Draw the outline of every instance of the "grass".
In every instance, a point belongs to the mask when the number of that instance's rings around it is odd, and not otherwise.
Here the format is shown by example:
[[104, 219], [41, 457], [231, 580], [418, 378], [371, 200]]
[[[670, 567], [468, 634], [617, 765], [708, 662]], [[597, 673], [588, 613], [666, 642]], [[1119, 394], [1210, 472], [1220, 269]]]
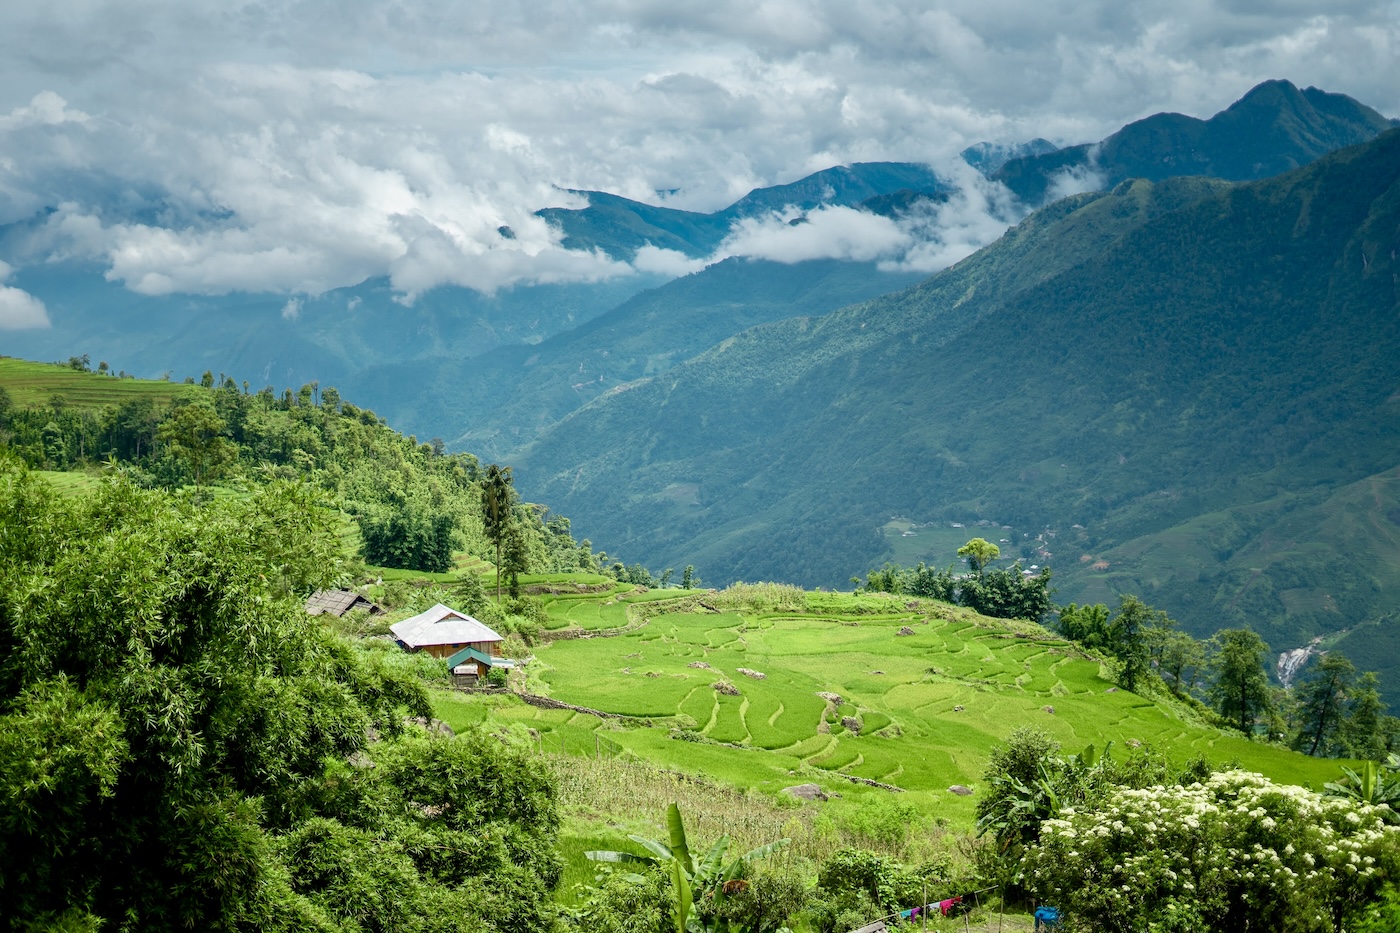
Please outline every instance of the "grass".
[[0, 356], [0, 388], [6, 391], [15, 405], [25, 407], [46, 406], [54, 395], [61, 397], [65, 405], [78, 408], [100, 408], [133, 399], [147, 398], [157, 402], [168, 402], [193, 395], [201, 390], [196, 386], [160, 381], [129, 379], [78, 371], [64, 365], [34, 362]]
[[[1338, 762], [1314, 759], [1213, 729], [1183, 707], [1114, 689], [1102, 664], [1035, 626], [981, 618], [965, 610], [929, 603], [910, 609], [904, 599], [811, 593], [803, 612], [751, 610], [664, 612], [617, 637], [560, 641], [536, 647], [536, 670], [552, 696], [580, 706], [654, 720], [654, 725], [623, 727], [591, 717], [492, 700], [482, 722], [535, 729], [542, 751], [593, 754], [600, 735], [628, 755], [663, 769], [702, 774], [726, 786], [775, 798], [781, 787], [811, 781], [843, 797], [825, 805], [835, 812], [884, 791], [851, 782], [859, 777], [899, 786], [928, 819], [970, 829], [976, 798], [949, 793], [951, 785], [978, 786], [991, 750], [1019, 725], [1035, 725], [1053, 734], [1069, 752], [1113, 741], [1121, 753], [1127, 743], [1145, 743], [1181, 760], [1199, 754], [1217, 762], [1235, 760], [1278, 781], [1317, 787], [1338, 774]], [[621, 628], [630, 600], [650, 594], [550, 598], [548, 612], [558, 626]], [[823, 721], [828, 708], [823, 691], [842, 697], [834, 722]], [[840, 726], [841, 715], [859, 719], [859, 735]], [[675, 728], [691, 729], [701, 741], [677, 741]], [[729, 697], [712, 687], [723, 680], [740, 693]], [[464, 696], [449, 703], [468, 706], [487, 701]], [[759, 679], [740, 673], [742, 668], [765, 675]], [[915, 635], [897, 635], [907, 625]]]

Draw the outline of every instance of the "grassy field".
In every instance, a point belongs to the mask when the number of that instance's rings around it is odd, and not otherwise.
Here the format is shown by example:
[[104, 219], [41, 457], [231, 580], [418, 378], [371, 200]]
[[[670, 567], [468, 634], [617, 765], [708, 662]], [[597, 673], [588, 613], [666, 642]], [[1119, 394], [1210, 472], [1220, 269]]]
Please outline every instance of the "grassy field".
[[[482, 721], [532, 729], [542, 751], [580, 754], [623, 753], [660, 766], [695, 773], [747, 791], [772, 794], [787, 785], [811, 781], [842, 795], [842, 805], [890, 792], [850, 781], [854, 776], [896, 786], [931, 819], [970, 828], [976, 798], [948, 792], [955, 783], [977, 788], [990, 750], [1020, 724], [1046, 729], [1071, 751], [1112, 741], [1121, 754], [1131, 742], [1154, 746], [1181, 760], [1199, 754], [1217, 762], [1235, 759], [1280, 781], [1317, 786], [1337, 775], [1337, 763], [1310, 758], [1221, 732], [1200, 722], [1188, 709], [1116, 690], [1099, 663], [1040, 629], [977, 617], [969, 611], [933, 604], [911, 609], [891, 599], [880, 614], [845, 597], [822, 593], [825, 605], [808, 612], [705, 611], [661, 614], [617, 637], [559, 641], [536, 648], [536, 669], [553, 697], [577, 705], [652, 721], [652, 725], [625, 726], [571, 711], [540, 710], [506, 699], [443, 695], [438, 714], [448, 722]], [[612, 590], [551, 599], [548, 611], [561, 627], [620, 628], [633, 595]], [[864, 612], [841, 612], [842, 600]]]
[[68, 406], [82, 408], [98, 408], [136, 398], [148, 398], [161, 404], [197, 392], [197, 388], [180, 383], [132, 379], [119, 379], [112, 376], [83, 372], [60, 365], [0, 357], [0, 387], [8, 393], [13, 403], [18, 406], [47, 405], [52, 396], [60, 395]]

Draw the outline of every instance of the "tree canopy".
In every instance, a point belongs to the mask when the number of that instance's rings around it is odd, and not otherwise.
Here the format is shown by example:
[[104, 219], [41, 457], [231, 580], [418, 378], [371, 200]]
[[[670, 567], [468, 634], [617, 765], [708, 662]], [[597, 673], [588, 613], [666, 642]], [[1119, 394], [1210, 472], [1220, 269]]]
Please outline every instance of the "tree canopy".
[[10, 456], [0, 458], [0, 800], [0, 914], [18, 929], [155, 929], [535, 930], [559, 869], [552, 847], [556, 818], [550, 783], [525, 757], [486, 737], [433, 738], [406, 722], [431, 715], [422, 684], [393, 663], [399, 655], [342, 642], [300, 605], [309, 589], [334, 582], [342, 566], [329, 512], [308, 487], [277, 482], [244, 499], [215, 499], [140, 488], [119, 476], [82, 499], [61, 500]]

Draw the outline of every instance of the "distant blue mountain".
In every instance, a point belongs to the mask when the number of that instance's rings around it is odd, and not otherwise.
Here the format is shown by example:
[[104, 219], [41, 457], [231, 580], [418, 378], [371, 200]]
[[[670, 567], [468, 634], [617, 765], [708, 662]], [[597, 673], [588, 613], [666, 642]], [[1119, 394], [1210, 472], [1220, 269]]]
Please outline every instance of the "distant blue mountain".
[[1328, 93], [1312, 87], [1302, 90], [1286, 80], [1262, 82], [1225, 110], [1206, 120], [1175, 113], [1160, 113], [1127, 125], [1102, 141], [1009, 160], [993, 175], [1029, 204], [1037, 206], [1056, 194], [1056, 180], [1077, 175], [1076, 190], [1106, 190], [1128, 178], [1144, 178], [1155, 181], [1171, 177], [1198, 175], [1241, 181], [1268, 178], [1307, 164], [1334, 150], [1371, 140], [1396, 124], [1376, 111], [1343, 94]]
[[630, 260], [641, 247], [648, 245], [674, 250], [694, 258], [708, 257], [720, 245], [736, 220], [794, 208], [806, 211], [822, 206], [857, 207], [872, 199], [904, 192], [927, 196], [946, 195], [952, 187], [925, 164], [902, 162], [873, 162], [831, 167], [788, 184], [756, 189], [722, 210], [706, 214], [654, 206], [602, 192], [574, 191], [590, 199], [588, 207], [579, 209], [549, 208], [536, 213], [561, 228], [566, 248], [599, 249], [617, 259]]

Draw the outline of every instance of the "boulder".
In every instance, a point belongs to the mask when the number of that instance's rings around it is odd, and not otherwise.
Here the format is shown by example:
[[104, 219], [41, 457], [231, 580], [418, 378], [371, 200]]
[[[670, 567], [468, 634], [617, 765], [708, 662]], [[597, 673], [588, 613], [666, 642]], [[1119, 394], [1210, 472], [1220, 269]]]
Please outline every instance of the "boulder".
[[806, 783], [783, 788], [781, 792], [800, 799], [812, 801], [817, 800], [823, 801], [828, 799], [828, 795], [816, 783]]
[[712, 688], [717, 692], [724, 695], [733, 696], [740, 696], [740, 691], [731, 682], [721, 680], [711, 684]]
[[861, 728], [861, 723], [857, 718], [848, 716], [841, 719], [841, 725], [848, 731], [855, 735], [859, 735]]
[[956, 784], [948, 788], [948, 792], [961, 796], [968, 796], [974, 793], [972, 789], [964, 785]]
[[915, 634], [915, 631], [908, 625], [902, 627], [896, 634], [900, 636], [911, 636]]

